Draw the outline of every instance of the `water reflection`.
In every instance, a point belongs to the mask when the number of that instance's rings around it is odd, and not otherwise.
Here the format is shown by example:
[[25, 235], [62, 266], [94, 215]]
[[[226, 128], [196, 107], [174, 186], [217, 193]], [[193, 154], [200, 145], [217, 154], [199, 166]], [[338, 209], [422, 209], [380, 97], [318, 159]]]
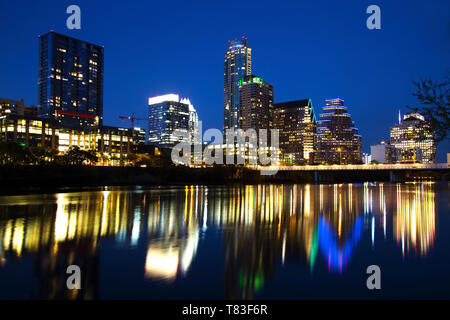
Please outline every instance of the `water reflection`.
[[[94, 299], [99, 297], [99, 258], [103, 240], [110, 240], [125, 250], [146, 250], [141, 276], [152, 281], [162, 281], [168, 284], [189, 276], [189, 271], [200, 250], [202, 243], [208, 242], [208, 230], [220, 232], [224, 248], [203, 254], [224, 255], [224, 270], [210, 270], [223, 276], [224, 299], [251, 298], [273, 280], [278, 267], [290, 262], [299, 262], [313, 272], [319, 260], [325, 263], [330, 273], [344, 273], [365, 233], [370, 235], [371, 246], [375, 247], [379, 236], [384, 241], [392, 228], [392, 235], [404, 256], [410, 254], [426, 256], [434, 245], [436, 228], [435, 185], [431, 183], [409, 184], [366, 184], [360, 185], [345, 184], [325, 185], [267, 185], [222, 187], [188, 186], [181, 188], [160, 188], [130, 191], [114, 189], [98, 192], [61, 193], [53, 195], [0, 196], [0, 273], [9, 262], [32, 256], [34, 277], [38, 284], [28, 295], [32, 298]], [[65, 290], [66, 268], [72, 264], [78, 264], [83, 271], [82, 290]]]

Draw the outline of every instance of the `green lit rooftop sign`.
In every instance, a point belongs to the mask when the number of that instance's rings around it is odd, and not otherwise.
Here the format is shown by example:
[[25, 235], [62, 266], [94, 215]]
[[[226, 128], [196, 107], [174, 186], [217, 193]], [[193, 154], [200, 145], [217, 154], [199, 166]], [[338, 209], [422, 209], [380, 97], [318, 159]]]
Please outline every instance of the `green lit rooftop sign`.
[[252, 77], [244, 77], [240, 80], [239, 81], [239, 85], [246, 85], [254, 83], [264, 85], [264, 80], [262, 78], [254, 76], [250, 76]]

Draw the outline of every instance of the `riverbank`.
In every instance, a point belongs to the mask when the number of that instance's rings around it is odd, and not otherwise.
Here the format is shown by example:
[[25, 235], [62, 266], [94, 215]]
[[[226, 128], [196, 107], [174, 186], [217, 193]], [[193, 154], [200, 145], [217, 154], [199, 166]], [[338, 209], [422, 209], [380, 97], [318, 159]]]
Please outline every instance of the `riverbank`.
[[201, 168], [195, 169], [184, 167], [149, 168], [135, 167], [112, 167], [90, 166], [0, 166], [0, 192], [4, 194], [17, 191], [50, 190], [65, 188], [77, 189], [86, 188], [92, 188], [100, 186], [135, 186], [140, 185], [144, 186], [165, 185], [206, 184], [212, 185], [217, 184], [244, 183], [261, 183], [265, 181], [258, 171], [234, 167]]
[[[173, 166], [162, 168], [123, 167], [75, 166], [0, 166], [0, 192], [5, 193], [19, 191], [46, 190], [65, 188], [86, 188], [102, 186], [135, 186], [208, 184], [208, 185], [278, 183], [313, 183], [317, 182], [326, 183], [355, 183], [369, 181], [388, 181], [393, 180], [388, 171], [363, 172], [359, 170], [346, 170], [333, 172], [321, 173], [319, 182], [314, 172], [296, 171], [285, 171], [272, 175], [262, 176], [259, 171], [247, 168], [234, 166], [203, 168], [191, 168], [179, 166]], [[434, 180], [447, 180], [447, 174], [424, 171], [413, 173], [402, 173], [401, 181]]]

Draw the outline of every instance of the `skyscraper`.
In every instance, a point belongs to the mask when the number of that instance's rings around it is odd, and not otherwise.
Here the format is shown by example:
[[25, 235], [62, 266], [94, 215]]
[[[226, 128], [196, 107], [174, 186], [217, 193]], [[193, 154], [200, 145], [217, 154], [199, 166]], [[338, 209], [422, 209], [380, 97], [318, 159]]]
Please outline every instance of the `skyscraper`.
[[181, 102], [178, 94], [168, 94], [165, 95], [149, 98], [149, 139], [148, 137], [149, 144], [156, 145], [162, 147], [171, 147], [177, 144], [180, 140], [179, 134], [186, 136], [185, 142], [192, 143], [192, 137], [199, 129], [194, 127], [198, 124], [197, 112], [188, 99], [182, 99]]
[[397, 162], [415, 162], [420, 161], [424, 163], [431, 163], [435, 162], [436, 156], [436, 146], [433, 132], [430, 128], [430, 125], [420, 113], [411, 113], [405, 115], [400, 123], [391, 128], [390, 133], [390, 141], [397, 151], [396, 154]]
[[292, 162], [303, 162], [310, 159], [310, 154], [314, 151], [316, 128], [316, 119], [311, 99], [305, 99], [274, 104], [273, 123], [274, 128], [279, 130], [279, 144], [285, 158], [289, 158]]
[[79, 127], [94, 127], [102, 125], [103, 115], [103, 47], [62, 35], [52, 31], [40, 37], [39, 103], [39, 112], [41, 116], [56, 119], [62, 126]]
[[362, 144], [361, 137], [358, 133], [358, 129], [354, 127], [354, 123], [351, 119], [351, 115], [347, 111], [347, 107], [344, 106], [344, 100], [338, 98], [336, 99], [330, 99], [326, 100], [326, 105], [323, 109], [323, 113], [320, 114], [317, 129], [317, 150], [314, 154], [314, 162], [318, 163], [337, 164], [357, 164], [362, 162], [361, 153]]
[[188, 98], [182, 98], [180, 102], [188, 105], [189, 109], [189, 134], [191, 143], [201, 143], [201, 138], [199, 130], [199, 120], [197, 111]]
[[228, 49], [225, 54], [224, 67], [224, 130], [229, 129], [240, 129], [240, 124], [239, 122], [240, 116], [239, 82], [244, 76], [251, 75], [252, 70], [251, 59], [251, 49], [247, 45], [247, 39], [243, 37], [228, 42]]
[[272, 127], [273, 99], [273, 86], [265, 81], [261, 78], [253, 75], [245, 76], [239, 81], [240, 112], [239, 127], [244, 130], [255, 129], [258, 134], [258, 129], [269, 129]]

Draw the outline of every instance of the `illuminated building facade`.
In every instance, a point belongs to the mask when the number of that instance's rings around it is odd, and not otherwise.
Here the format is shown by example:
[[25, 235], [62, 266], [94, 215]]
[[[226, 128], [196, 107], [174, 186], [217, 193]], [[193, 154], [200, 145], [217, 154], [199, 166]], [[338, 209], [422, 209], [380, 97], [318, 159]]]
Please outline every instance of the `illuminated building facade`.
[[258, 129], [271, 129], [273, 121], [272, 119], [273, 109], [273, 86], [265, 81], [261, 78], [253, 75], [244, 76], [239, 82], [240, 120], [240, 128], [244, 130], [255, 129], [258, 134]]
[[197, 111], [188, 98], [182, 98], [180, 102], [188, 105], [189, 109], [189, 125], [188, 123], [189, 131], [189, 138], [192, 144], [193, 143], [201, 143], [201, 138], [199, 130], [199, 120]]
[[311, 99], [304, 99], [288, 102], [278, 103], [274, 105], [273, 120], [273, 127], [279, 130], [279, 146], [283, 153], [285, 159], [289, 158], [288, 163], [296, 163], [310, 160], [310, 155], [314, 150], [315, 145], [316, 123], [316, 119]]
[[336, 99], [327, 99], [323, 112], [319, 117], [317, 128], [317, 150], [314, 154], [314, 162], [321, 164], [358, 164], [362, 162], [361, 153], [362, 146], [361, 137], [358, 133], [358, 129], [354, 127], [354, 123], [351, 119], [351, 115], [347, 112], [347, 108], [344, 104], [344, 100], [338, 98]]
[[0, 116], [0, 141], [7, 141], [16, 142], [24, 147], [31, 148], [41, 148], [54, 150], [61, 154], [73, 147], [78, 147], [82, 150], [94, 150], [100, 158], [99, 161], [103, 164], [114, 164], [114, 160], [133, 152], [134, 140], [137, 143], [145, 141], [145, 132], [143, 129], [135, 130], [133, 136], [131, 129], [106, 126], [99, 128], [89, 128], [85, 129], [79, 128], [62, 127], [57, 124], [55, 120], [38, 118], [24, 117], [14, 115]]
[[15, 100], [0, 98], [0, 116], [12, 114], [24, 116], [37, 116], [37, 107], [35, 106], [26, 106], [24, 105], [24, 101], [23, 99], [19, 100]]
[[55, 123], [51, 119], [31, 118], [26, 118], [16, 115], [0, 116], [0, 141], [5, 141], [16, 142], [22, 146], [30, 148], [37, 148], [35, 147], [57, 150], [59, 145], [59, 135], [55, 132], [57, 131]]
[[43, 117], [55, 119], [58, 123], [64, 126], [79, 127], [83, 128], [101, 126], [103, 118], [103, 47], [89, 43], [56, 33], [52, 31], [40, 37], [39, 103], [39, 113]]
[[145, 145], [146, 143], [146, 134], [145, 129], [137, 127], [134, 127], [133, 134], [133, 141], [134, 145]]
[[404, 115], [403, 121], [391, 128], [390, 133], [390, 142], [395, 148], [397, 152], [397, 162], [405, 163], [406, 162], [413, 162], [434, 163], [436, 159], [436, 146], [434, 138], [434, 134], [430, 127], [429, 123], [426, 122], [423, 116], [418, 113], [412, 113]]
[[181, 102], [178, 94], [169, 94], [165, 95], [149, 98], [149, 134], [148, 143], [154, 145], [164, 147], [164, 146], [169, 147], [174, 146], [182, 140], [189, 142], [192, 134], [196, 129], [190, 127], [190, 123], [198, 123], [198, 117], [196, 122], [194, 116], [195, 110], [188, 100], [183, 99]]
[[0, 117], [1, 115], [14, 114], [18, 114], [23, 113], [24, 104], [24, 100], [23, 99], [19, 100], [13, 100], [0, 98]]
[[[216, 163], [225, 164], [243, 165], [250, 166], [260, 164], [260, 159], [263, 157], [269, 157], [269, 155], [273, 155], [271, 162], [272, 165], [279, 165], [279, 159], [281, 158], [280, 149], [276, 147], [268, 145], [269, 146], [258, 146], [256, 136], [255, 140], [249, 139], [249, 141], [241, 142], [237, 141], [224, 143], [211, 143], [203, 146], [203, 152], [216, 161]], [[212, 163], [204, 163], [208, 165]], [[244, 135], [243, 140], [246, 140]]]
[[224, 66], [224, 130], [229, 129], [240, 129], [240, 111], [239, 82], [244, 76], [251, 75], [252, 70], [251, 53], [251, 49], [247, 45], [247, 39], [244, 37], [234, 40], [228, 41], [228, 49], [225, 53]]

